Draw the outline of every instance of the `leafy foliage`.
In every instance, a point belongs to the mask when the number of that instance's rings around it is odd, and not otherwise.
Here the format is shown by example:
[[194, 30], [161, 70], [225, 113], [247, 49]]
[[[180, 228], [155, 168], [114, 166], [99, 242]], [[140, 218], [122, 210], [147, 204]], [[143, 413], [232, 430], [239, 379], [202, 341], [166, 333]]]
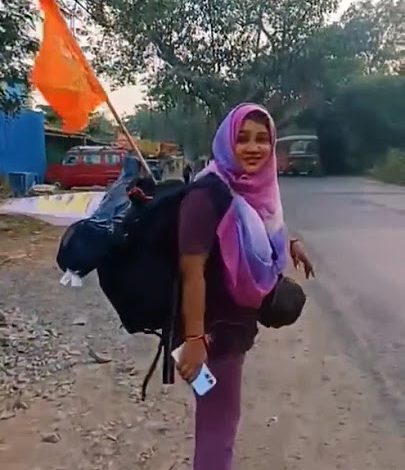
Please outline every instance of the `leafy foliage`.
[[50, 127], [59, 129], [60, 127], [61, 129], [62, 122], [60, 118], [59, 117], [49, 105], [39, 105], [38, 108], [39, 109], [43, 112], [45, 119], [45, 124]]
[[90, 118], [89, 124], [85, 132], [94, 138], [103, 141], [110, 141], [113, 139], [115, 132], [115, 128], [112, 122], [103, 114], [98, 112], [94, 112]]
[[371, 175], [380, 180], [387, 183], [399, 184], [405, 186], [405, 150], [392, 149], [391, 148], [383, 162], [378, 164], [371, 172]]
[[399, 145], [401, 122], [405, 123], [405, 114], [401, 92], [403, 81], [399, 77], [383, 75], [393, 73], [397, 69], [401, 51], [397, 47], [401, 38], [401, 29], [405, 23], [405, 12], [401, 6], [401, 2], [390, 0], [382, 0], [376, 3], [368, 1], [357, 3], [346, 13], [341, 23], [325, 28], [317, 35], [312, 38], [316, 45], [309, 56], [324, 55], [321, 79], [315, 85], [315, 98], [299, 115], [296, 123], [306, 128], [317, 128], [319, 137], [324, 169], [330, 173], [342, 173], [361, 172], [370, 167], [380, 160], [391, 145]]
[[29, 68], [27, 59], [36, 51], [38, 45], [32, 34], [34, 29], [35, 13], [30, 0], [7, 0], [6, 5], [0, 3], [0, 110], [9, 113], [16, 112], [27, 97], [28, 91], [27, 75]]
[[343, 18], [345, 32], [351, 44], [355, 46], [357, 50], [357, 54], [361, 57], [365, 65], [367, 73], [386, 72], [395, 65], [392, 63], [398, 60], [400, 53], [397, 47], [403, 33], [403, 27], [405, 23], [405, 11], [403, 0], [380, 0], [376, 2], [369, 0], [362, 0], [361, 2], [353, 4]]
[[364, 78], [345, 87], [337, 95], [333, 103], [325, 106], [320, 119], [318, 131], [320, 139], [321, 155], [325, 170], [330, 173], [358, 173], [370, 168], [381, 162], [389, 148], [393, 147], [405, 149], [405, 77], [395, 76], [374, 76]]
[[298, 83], [295, 77], [294, 66], [310, 37], [324, 25], [326, 16], [336, 8], [336, 0], [235, 0], [200, 0], [196, 1], [172, 0], [131, 1], [127, 0], [95, 0], [87, 4], [105, 34], [96, 45], [98, 51], [96, 63], [99, 69], [113, 77], [120, 83], [134, 83], [138, 73], [147, 72], [149, 89], [153, 99], [167, 108], [174, 107], [180, 97], [184, 100], [188, 99], [208, 109], [213, 116], [220, 117], [229, 106], [243, 100], [260, 101], [278, 109], [287, 101], [298, 99], [301, 92], [305, 91], [307, 84]]
[[[208, 143], [215, 124], [232, 105], [242, 101], [258, 101], [270, 108], [281, 129], [297, 117], [319, 130], [322, 148], [326, 148], [325, 167], [330, 172], [360, 171], [372, 165], [385, 150], [389, 139], [397, 139], [398, 135], [391, 125], [397, 111], [395, 107], [399, 85], [380, 75], [393, 73], [396, 69], [399, 53], [396, 46], [405, 20], [400, 0], [361, 1], [353, 4], [340, 21], [332, 24], [326, 19], [337, 8], [338, 0], [172, 0], [93, 0], [86, 5], [103, 34], [86, 40], [93, 49], [94, 62], [98, 70], [113, 78], [117, 84], [135, 83], [142, 73], [152, 104], [148, 110], [142, 109], [127, 121], [146, 137], [153, 138], [163, 135], [184, 144], [188, 138], [195, 153], [208, 151]], [[384, 137], [377, 131], [369, 138], [366, 130], [383, 130]], [[384, 112], [375, 106], [377, 102]], [[360, 77], [371, 77], [364, 81]]]
[[332, 101], [339, 89], [362, 76], [392, 72], [397, 64], [400, 53], [397, 46], [401, 33], [401, 25], [405, 24], [405, 13], [401, 11], [400, 2], [395, 0], [381, 0], [375, 4], [367, 0], [356, 4], [348, 10], [341, 22], [332, 24], [318, 31], [308, 40], [301, 64], [301, 71], [296, 80], [305, 80], [312, 84], [312, 99], [309, 103], [310, 107], [323, 105], [324, 101]]
[[[89, 124], [85, 131], [89, 135], [96, 139], [104, 141], [110, 141], [114, 138], [115, 128], [112, 122], [103, 114], [99, 112], [94, 112], [90, 117]], [[45, 121], [46, 125], [53, 128], [60, 129], [62, 125], [62, 121], [49, 105], [39, 105], [38, 108], [44, 113], [45, 117]]]
[[142, 138], [147, 139], [161, 141], [174, 141], [182, 147], [187, 158], [192, 159], [201, 155], [206, 155], [210, 153], [210, 144], [215, 127], [215, 122], [207, 117], [203, 110], [196, 107], [192, 108], [179, 104], [171, 110], [156, 110], [145, 107], [139, 108], [134, 115], [127, 117], [124, 121], [130, 131]]

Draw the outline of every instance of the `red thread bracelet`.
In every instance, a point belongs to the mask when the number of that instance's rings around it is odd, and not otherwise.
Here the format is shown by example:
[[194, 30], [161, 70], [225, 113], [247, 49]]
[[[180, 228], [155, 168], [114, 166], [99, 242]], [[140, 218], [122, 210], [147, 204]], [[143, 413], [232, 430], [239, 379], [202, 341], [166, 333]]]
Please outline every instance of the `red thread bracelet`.
[[194, 335], [186, 336], [185, 342], [192, 341], [197, 341], [202, 340], [207, 348], [208, 348], [210, 340], [209, 339], [209, 335], [205, 334], [201, 335]]

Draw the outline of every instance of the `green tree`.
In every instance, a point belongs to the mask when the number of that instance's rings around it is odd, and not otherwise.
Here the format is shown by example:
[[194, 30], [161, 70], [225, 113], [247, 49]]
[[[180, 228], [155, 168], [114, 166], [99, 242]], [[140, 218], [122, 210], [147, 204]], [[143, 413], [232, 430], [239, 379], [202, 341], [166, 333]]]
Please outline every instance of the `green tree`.
[[160, 110], [145, 106], [138, 108], [134, 115], [128, 116], [123, 120], [130, 131], [141, 138], [160, 141], [174, 141], [182, 147], [186, 156], [191, 159], [201, 155], [207, 155], [210, 151], [210, 144], [215, 127], [215, 122], [206, 114], [204, 110], [195, 106], [185, 106], [180, 103], [170, 110]]
[[[258, 101], [269, 107], [274, 115], [280, 128], [285, 126], [304, 110], [312, 125], [321, 128], [321, 121], [333, 123], [335, 117], [335, 99], [341, 92], [362, 76], [392, 73], [399, 52], [395, 48], [404, 19], [400, 0], [361, 1], [350, 8], [339, 22], [330, 25], [328, 18], [340, 2], [333, 0], [195, 0], [151, 0], [147, 2], [124, 0], [93, 0], [87, 3], [90, 13], [104, 32], [89, 43], [94, 49], [94, 63], [99, 71], [106, 73], [118, 84], [134, 83], [142, 73], [153, 105], [150, 110], [139, 112], [134, 119], [144, 135], [169, 134], [184, 142], [191, 135], [198, 135], [208, 148], [207, 142], [215, 124], [229, 107], [240, 101]], [[347, 144], [350, 155], [348, 168], [356, 167], [352, 142]], [[329, 119], [325, 109], [331, 110]], [[195, 148], [200, 147], [194, 137]]]
[[321, 155], [325, 170], [329, 173], [360, 173], [380, 163], [384, 158], [389, 148], [405, 149], [405, 77], [395, 76], [377, 76], [364, 77], [348, 85], [340, 90], [333, 102], [325, 105], [321, 117], [318, 130], [320, 139]]
[[49, 105], [38, 105], [37, 107], [43, 112], [45, 120], [45, 124], [50, 127], [57, 128], [57, 129], [61, 128], [62, 122], [58, 115], [55, 112]]
[[270, 107], [277, 120], [283, 124], [304, 107], [313, 102], [322, 103], [324, 97], [332, 96], [340, 86], [348, 83], [353, 76], [386, 70], [395, 55], [395, 43], [401, 21], [400, 0], [381, 0], [375, 4], [367, 0], [350, 8], [340, 23], [327, 25], [327, 17], [337, 8], [338, 0], [243, 0], [164, 0], [151, 0], [147, 2], [124, 0], [94, 0], [88, 3], [88, 9], [105, 34], [96, 39], [94, 59], [97, 68], [111, 77], [119, 84], [134, 83], [142, 72], [145, 76], [151, 98], [165, 109], [175, 108], [179, 102], [195, 104], [206, 109], [215, 119], [219, 119], [229, 107], [240, 101], [258, 101]]
[[0, 110], [8, 113], [12, 113], [18, 110], [20, 106], [26, 99], [29, 93], [29, 90], [27, 78], [29, 67], [27, 60], [36, 50], [38, 45], [32, 34], [34, 29], [35, 13], [30, 0], [8, 0], [5, 5], [0, 3]]
[[90, 118], [88, 127], [85, 132], [96, 139], [108, 142], [112, 140], [114, 136], [115, 130], [113, 123], [103, 114], [99, 112], [94, 112]]
[[367, 0], [356, 4], [346, 13], [341, 22], [330, 25], [316, 32], [308, 41], [301, 57], [300, 65], [295, 68], [296, 80], [303, 83], [307, 82], [310, 93], [309, 107], [322, 107], [325, 101], [332, 101], [341, 87], [360, 77], [377, 73], [389, 73], [393, 71], [400, 54], [397, 46], [401, 31], [401, 25], [405, 24], [405, 17], [398, 1], [394, 0], [384, 0], [374, 3]]
[[123, 0], [95, 0], [88, 3], [88, 7], [105, 33], [96, 44], [97, 52], [94, 56], [97, 68], [112, 77], [119, 83], [133, 83], [141, 72], [146, 73], [150, 95], [166, 108], [173, 108], [181, 100], [189, 100], [206, 108], [215, 118], [219, 118], [229, 106], [243, 100], [259, 101], [272, 107], [275, 113], [281, 112], [287, 103], [294, 103], [306, 90], [307, 84], [298, 83], [294, 78], [294, 66], [306, 44], [309, 37], [325, 25], [327, 15], [333, 12], [338, 4], [337, 0], [273, 0], [200, 0], [196, 1], [172, 0], [151, 0], [147, 2]]
[[[383, 76], [395, 73], [400, 55], [399, 45], [402, 28], [405, 23], [404, 11], [401, 7], [401, 2], [390, 0], [382, 0], [376, 3], [365, 1], [355, 4], [347, 12], [340, 23], [334, 24], [320, 31], [312, 37], [308, 44], [309, 48], [307, 59], [303, 61], [303, 68], [311, 79], [313, 96], [311, 100], [295, 121], [300, 127], [317, 129], [319, 134], [324, 168], [329, 173], [341, 173], [360, 172], [369, 167], [384, 154], [395, 134], [385, 126], [389, 121], [389, 113], [393, 113], [392, 118], [393, 123], [399, 118], [405, 120], [405, 116], [393, 108], [399, 83], [398, 79]], [[383, 111], [379, 112], [375, 104], [383, 94], [387, 95], [380, 104]], [[365, 135], [371, 129], [380, 130], [369, 138]], [[384, 124], [380, 122], [384, 114]], [[367, 142], [373, 143], [369, 149]], [[316, 69], [315, 77], [311, 72]]]
[[365, 65], [367, 74], [379, 72], [390, 72], [398, 59], [400, 55], [398, 45], [402, 35], [405, 22], [405, 10], [403, 0], [380, 0], [376, 2], [369, 0], [363, 0], [353, 4], [343, 17], [344, 31], [349, 43], [361, 57]]
[[[88, 125], [84, 132], [85, 132], [96, 139], [104, 141], [110, 141], [114, 138], [115, 128], [112, 122], [103, 114], [99, 112], [94, 112], [90, 117]], [[45, 119], [45, 124], [50, 127], [58, 129], [61, 129], [62, 125], [62, 121], [52, 108], [48, 105], [39, 105], [38, 108], [44, 113]]]

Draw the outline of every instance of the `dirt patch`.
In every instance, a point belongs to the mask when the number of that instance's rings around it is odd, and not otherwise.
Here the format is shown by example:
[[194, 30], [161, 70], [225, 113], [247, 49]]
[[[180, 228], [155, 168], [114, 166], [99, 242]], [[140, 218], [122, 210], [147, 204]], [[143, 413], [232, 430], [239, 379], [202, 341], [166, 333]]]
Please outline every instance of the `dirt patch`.
[[60, 228], [54, 227], [43, 222], [30, 218], [22, 216], [12, 216], [0, 215], [0, 270], [5, 268], [28, 263], [31, 264], [49, 263], [54, 256], [57, 248], [57, 243], [62, 232]]
[[[116, 315], [99, 290], [95, 276], [88, 276], [82, 289], [66, 289], [59, 285], [60, 274], [53, 260], [59, 232], [42, 224], [10, 221], [12, 230], [7, 233], [7, 243], [16, 250], [32, 249], [28, 270], [24, 260], [4, 264], [0, 273], [0, 461], [6, 470], [184, 470], [191, 468], [193, 399], [189, 388], [180, 382], [166, 391], [161, 387], [159, 373], [155, 376], [146, 403], [140, 401], [140, 384], [155, 352], [156, 342], [143, 336], [130, 337], [121, 329]], [[279, 331], [263, 331], [245, 366], [243, 418], [238, 444], [236, 470], [399, 470], [403, 468], [405, 443], [398, 430], [387, 414], [372, 379], [359, 370], [353, 357], [349, 358], [326, 313], [310, 300], [306, 313], [296, 326]], [[97, 363], [98, 354], [108, 359], [102, 364]]]

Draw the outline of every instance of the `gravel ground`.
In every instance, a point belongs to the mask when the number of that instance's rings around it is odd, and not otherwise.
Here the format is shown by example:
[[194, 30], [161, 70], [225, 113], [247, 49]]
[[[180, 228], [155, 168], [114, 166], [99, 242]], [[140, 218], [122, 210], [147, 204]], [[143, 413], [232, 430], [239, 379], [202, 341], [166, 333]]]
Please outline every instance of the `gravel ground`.
[[[0, 462], [5, 470], [153, 470], [185, 470], [191, 468], [190, 457], [192, 446], [192, 396], [186, 385], [179, 383], [168, 390], [161, 388], [159, 373], [154, 377], [146, 403], [139, 401], [140, 384], [154, 354], [156, 343], [152, 338], [128, 336], [119, 326], [118, 319], [99, 290], [95, 276], [90, 276], [82, 289], [66, 289], [59, 285], [60, 274], [54, 264], [58, 232], [45, 226], [2, 219], [0, 223], [0, 341]], [[360, 371], [355, 362], [346, 356], [344, 345], [319, 307], [311, 299], [305, 317], [294, 328], [263, 332], [248, 360], [244, 383], [244, 416], [238, 441], [237, 470], [326, 470], [333, 469], [356, 470], [404, 470], [405, 443], [385, 411], [371, 378]]]

